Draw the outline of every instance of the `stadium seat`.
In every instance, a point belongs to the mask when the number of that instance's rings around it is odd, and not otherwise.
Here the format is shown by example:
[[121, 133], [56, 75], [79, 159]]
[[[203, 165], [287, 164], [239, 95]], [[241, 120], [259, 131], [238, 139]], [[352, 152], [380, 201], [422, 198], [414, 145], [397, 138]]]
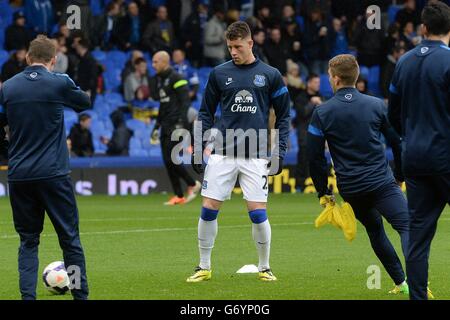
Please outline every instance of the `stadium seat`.
[[149, 152], [149, 156], [154, 157], [160, 157], [162, 156], [161, 152], [161, 148], [160, 145], [152, 145]]
[[150, 136], [152, 131], [153, 126], [152, 125], [151, 129], [146, 127], [147, 128], [141, 129], [143, 128], [136, 128], [134, 131], [134, 137], [141, 139], [149, 139]]
[[321, 95], [327, 98], [330, 98], [332, 95], [333, 97], [333, 92], [331, 86], [329, 82], [329, 78], [328, 74], [321, 74], [320, 77], [320, 87], [319, 91]]
[[148, 154], [147, 150], [141, 149], [130, 149], [129, 153], [131, 157], [148, 157], [149, 153]]
[[0, 49], [0, 68], [9, 58], [9, 53], [7, 51]]
[[122, 69], [123, 69], [127, 60], [127, 54], [119, 50], [112, 50], [106, 53], [106, 59], [113, 62], [116, 67]]
[[126, 121], [126, 126], [130, 129], [136, 132], [137, 131], [142, 130], [146, 130], [146, 124], [142, 121], [135, 119], [131, 119]]
[[104, 51], [97, 49], [96, 49], [91, 52], [93, 57], [100, 63], [103, 63], [107, 58], [107, 57]]
[[360, 68], [360, 76], [366, 79], [366, 81], [369, 77], [369, 75], [370, 71], [368, 67], [361, 65]]
[[390, 5], [388, 9], [388, 16], [389, 24], [391, 24], [395, 21], [398, 11], [402, 9], [403, 7], [404, 6], [396, 5]]
[[104, 98], [105, 102], [115, 107], [127, 105], [127, 103], [123, 98], [123, 96], [119, 93], [115, 92], [111, 92], [109, 93], [105, 93]]
[[99, 136], [105, 131], [105, 127], [103, 122], [98, 120], [93, 120], [91, 126], [91, 131], [93, 134], [94, 136], [94, 132], [97, 136]]
[[299, 15], [295, 17], [295, 20], [297, 24], [298, 25], [301, 32], [305, 31], [304, 30], [305, 25], [304, 21], [304, 17], [303, 17]]
[[130, 140], [130, 149], [142, 149], [142, 147], [141, 140], [139, 138], [133, 137]]
[[380, 66], [374, 66], [369, 69], [368, 84], [368, 90], [374, 94], [378, 96], [381, 93], [379, 84], [380, 80]]
[[105, 89], [110, 92], [118, 92], [121, 85], [121, 69], [119, 68], [111, 68], [113, 69], [108, 69], [103, 73], [105, 84]]

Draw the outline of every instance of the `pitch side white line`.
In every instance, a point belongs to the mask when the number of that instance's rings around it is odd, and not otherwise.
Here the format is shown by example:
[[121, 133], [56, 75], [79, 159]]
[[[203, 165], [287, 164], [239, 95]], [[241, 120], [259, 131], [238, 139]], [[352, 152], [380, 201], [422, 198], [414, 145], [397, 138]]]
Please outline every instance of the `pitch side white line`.
[[[161, 232], [185, 231], [192, 230], [197, 230], [197, 227], [191, 227], [189, 228], [161, 228], [143, 229], [121, 230], [108, 231], [88, 232], [80, 232], [80, 236], [99, 235], [110, 235], [121, 234], [138, 233]], [[273, 227], [282, 226], [307, 225], [312, 225], [312, 222], [300, 222], [298, 223], [272, 224]], [[252, 224], [248, 223], [249, 224], [242, 225], [220, 226], [220, 228], [231, 228], [229, 229], [238, 228], [250, 228]], [[0, 239], [7, 239], [18, 238], [18, 234], [14, 235], [4, 235], [0, 236]], [[47, 234], [41, 234], [41, 237], [49, 237], [56, 236], [56, 233]]]

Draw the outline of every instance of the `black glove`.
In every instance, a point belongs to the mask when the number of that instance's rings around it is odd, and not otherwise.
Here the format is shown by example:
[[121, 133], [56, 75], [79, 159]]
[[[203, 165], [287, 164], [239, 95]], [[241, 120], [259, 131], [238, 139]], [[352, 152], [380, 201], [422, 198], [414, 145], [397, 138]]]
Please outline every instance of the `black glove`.
[[[269, 176], [275, 176], [281, 173], [283, 168], [283, 159], [278, 157], [274, 158], [276, 159], [273, 158], [268, 162], [267, 167], [269, 170]], [[272, 162], [274, 162], [274, 166], [272, 169]], [[278, 167], [276, 167], [276, 162], [278, 162]]]
[[191, 164], [194, 171], [198, 174], [202, 174], [204, 172], [203, 161], [203, 159], [201, 164], [195, 163], [195, 155], [196, 154], [192, 153], [191, 158]]

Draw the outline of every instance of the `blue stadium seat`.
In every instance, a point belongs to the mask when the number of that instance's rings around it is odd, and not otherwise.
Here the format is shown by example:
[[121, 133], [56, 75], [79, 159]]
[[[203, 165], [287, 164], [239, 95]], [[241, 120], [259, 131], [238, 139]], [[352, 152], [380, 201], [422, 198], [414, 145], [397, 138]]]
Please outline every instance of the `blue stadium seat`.
[[64, 111], [64, 120], [67, 121], [78, 121], [78, 115], [74, 110], [67, 108], [65, 108]]
[[107, 57], [105, 52], [101, 50], [97, 49], [96, 49], [91, 52], [92, 55], [98, 62], [103, 63], [106, 59]]
[[327, 98], [329, 98], [333, 96], [333, 92], [331, 86], [329, 82], [329, 78], [328, 74], [321, 74], [320, 77], [320, 87], [319, 91], [321, 95]]
[[111, 92], [109, 93], [105, 93], [104, 98], [105, 102], [115, 107], [120, 106], [126, 105], [127, 103], [123, 98], [123, 96], [119, 93], [115, 92]]
[[149, 151], [149, 156], [154, 157], [160, 157], [162, 156], [161, 152], [161, 148], [160, 145], [152, 145]]
[[94, 104], [94, 110], [97, 114], [100, 119], [104, 119], [109, 117], [110, 111], [110, 105], [106, 102], [103, 100], [101, 101], [96, 101]]
[[392, 24], [395, 20], [397, 14], [399, 10], [400, 10], [404, 7], [403, 6], [397, 5], [390, 5], [388, 9], [388, 14], [389, 24]]
[[378, 96], [381, 92], [379, 84], [380, 80], [380, 66], [374, 66], [369, 69], [369, 75], [367, 79], [368, 81], [368, 90], [374, 94]]
[[145, 137], [146, 136], [141, 137], [141, 144], [143, 148], [144, 149], [149, 151], [150, 150], [155, 146], [150, 143], [150, 133], [149, 131], [149, 135]]
[[9, 53], [7, 51], [0, 49], [0, 68], [9, 58]]
[[133, 137], [130, 140], [130, 149], [142, 149], [142, 147], [141, 140], [139, 138]]
[[121, 85], [121, 69], [119, 68], [115, 68], [111, 69], [107, 69], [103, 74], [105, 83], [105, 89], [110, 92], [118, 92]]
[[295, 17], [296, 22], [299, 27], [300, 31], [303, 32], [304, 30], [305, 24], [304, 19], [305, 18], [301, 16], [299, 15]]
[[114, 127], [112, 122], [108, 114], [108, 117], [104, 118], [103, 121], [104, 125], [106, 130], [113, 131]]
[[136, 132], [137, 131], [142, 130], [146, 130], [146, 124], [142, 121], [135, 119], [130, 119], [126, 121], [126, 126], [130, 129]]
[[366, 79], [366, 81], [369, 77], [369, 75], [370, 71], [368, 67], [361, 65], [360, 68], [360, 76]]
[[148, 140], [151, 134], [153, 126], [151, 128], [147, 128], [147, 127], [143, 129], [141, 128], [136, 128], [134, 131], [134, 137], [141, 139]]
[[112, 50], [108, 52], [107, 51], [106, 56], [107, 60], [112, 61], [115, 65], [117, 67], [121, 69], [123, 68], [127, 60], [127, 55], [123, 51], [117, 50]]
[[146, 151], [148, 150], [140, 149], [131, 149], [131, 147], [129, 153], [131, 157], [148, 157], [149, 155], [150, 154]]
[[91, 126], [91, 132], [96, 135], [99, 136], [106, 130], [103, 122], [98, 120], [93, 120]]

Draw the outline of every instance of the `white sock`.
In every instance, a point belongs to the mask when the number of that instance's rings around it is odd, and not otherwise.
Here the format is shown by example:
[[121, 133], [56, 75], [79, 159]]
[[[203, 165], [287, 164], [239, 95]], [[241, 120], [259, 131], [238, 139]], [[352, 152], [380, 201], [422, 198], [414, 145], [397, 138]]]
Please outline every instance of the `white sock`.
[[263, 222], [258, 224], [252, 223], [252, 234], [257, 248], [259, 259], [258, 270], [261, 271], [265, 269], [270, 269], [269, 261], [270, 255], [271, 231], [270, 222], [267, 220]]
[[218, 230], [218, 226], [217, 219], [210, 221], [206, 221], [200, 218], [198, 225], [198, 235], [200, 258], [200, 262], [199, 264], [200, 268], [211, 270], [211, 253], [214, 246], [215, 239], [217, 235]]

